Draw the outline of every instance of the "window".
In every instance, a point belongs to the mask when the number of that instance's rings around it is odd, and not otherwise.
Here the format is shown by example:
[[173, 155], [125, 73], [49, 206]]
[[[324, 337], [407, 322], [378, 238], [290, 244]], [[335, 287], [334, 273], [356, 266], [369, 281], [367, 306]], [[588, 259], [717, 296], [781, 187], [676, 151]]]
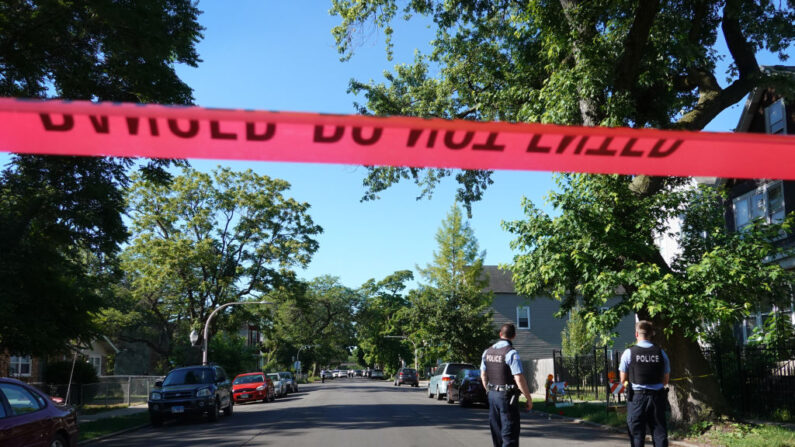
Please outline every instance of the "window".
[[769, 106], [765, 108], [764, 112], [766, 128], [766, 132], [770, 134], [787, 134], [786, 107], [782, 98]]
[[734, 198], [733, 201], [735, 228], [738, 232], [753, 222], [759, 219], [763, 219], [768, 223], [779, 223], [783, 221], [785, 216], [785, 212], [783, 188], [783, 182], [779, 181], [766, 183], [755, 190]]
[[14, 377], [31, 377], [31, 356], [11, 356], [10, 360], [9, 371], [9, 376]]
[[248, 328], [248, 340], [247, 342], [248, 346], [259, 346], [260, 340], [260, 331], [257, 326], [249, 325]]
[[518, 306], [517, 309], [516, 327], [519, 329], [530, 329], [530, 306]]
[[0, 390], [5, 396], [12, 411], [16, 415], [21, 415], [37, 411], [44, 407], [42, 400], [35, 397], [27, 390], [20, 386], [6, 383], [2, 383], [0, 386]]

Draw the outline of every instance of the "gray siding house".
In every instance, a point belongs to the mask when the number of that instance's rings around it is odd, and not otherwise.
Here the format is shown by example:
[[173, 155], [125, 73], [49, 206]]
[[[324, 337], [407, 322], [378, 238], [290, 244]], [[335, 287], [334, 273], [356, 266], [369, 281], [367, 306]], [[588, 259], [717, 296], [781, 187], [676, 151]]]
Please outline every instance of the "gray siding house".
[[[489, 277], [488, 290], [494, 293], [493, 309], [494, 313], [493, 319], [496, 328], [506, 322], [513, 322], [517, 329], [517, 335], [513, 344], [523, 359], [536, 358], [552, 358], [552, 350], [561, 350], [561, 334], [566, 324], [566, 319], [555, 318], [554, 314], [561, 308], [559, 302], [548, 297], [540, 296], [531, 300], [526, 297], [518, 295], [515, 290], [511, 272], [495, 266], [484, 266], [484, 271]], [[616, 329], [619, 335], [614, 341], [613, 349], [623, 350], [628, 344], [634, 342], [634, 327], [635, 319], [633, 315], [624, 318]]]
[[[552, 357], [554, 350], [561, 350], [562, 338], [561, 334], [566, 324], [566, 320], [553, 317], [560, 307], [559, 302], [548, 297], [540, 296], [532, 299], [516, 294], [511, 272], [495, 266], [484, 266], [484, 273], [488, 275], [489, 283], [486, 289], [494, 293], [493, 308], [493, 322], [496, 329], [506, 322], [513, 322], [518, 330], [513, 345], [523, 362], [524, 368], [531, 390], [535, 393], [543, 393], [546, 376], [553, 373]], [[613, 344], [613, 349], [621, 350], [634, 341], [634, 330], [635, 316], [631, 315], [624, 318], [616, 329], [619, 335]]]

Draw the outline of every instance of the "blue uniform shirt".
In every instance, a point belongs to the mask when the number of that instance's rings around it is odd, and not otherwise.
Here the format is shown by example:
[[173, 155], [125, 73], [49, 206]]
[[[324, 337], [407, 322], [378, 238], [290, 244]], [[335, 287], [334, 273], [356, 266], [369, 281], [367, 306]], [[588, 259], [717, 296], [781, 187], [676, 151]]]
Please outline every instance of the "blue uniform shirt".
[[[517, 352], [514, 348], [506, 354], [505, 361], [510, 368], [512, 375], [522, 374], [523, 372], [521, 361]], [[508, 345], [508, 341], [504, 340], [500, 340], [491, 347], [496, 348], [500, 348], [504, 347]], [[480, 367], [481, 372], [486, 371], [485, 358], [486, 353], [486, 349], [482, 355], [482, 359]]]
[[[627, 373], [631, 359], [630, 349], [626, 349], [623, 353], [620, 361], [619, 370], [621, 372]], [[662, 383], [646, 385], [634, 384], [633, 382], [632, 386], [634, 390], [641, 390], [645, 389], [650, 390], [658, 390], [662, 389], [664, 385]], [[664, 363], [664, 374], [670, 374], [670, 362], [664, 350], [661, 349]], [[637, 341], [637, 346], [644, 348], [648, 348], [653, 346], [653, 344], [646, 340]]]

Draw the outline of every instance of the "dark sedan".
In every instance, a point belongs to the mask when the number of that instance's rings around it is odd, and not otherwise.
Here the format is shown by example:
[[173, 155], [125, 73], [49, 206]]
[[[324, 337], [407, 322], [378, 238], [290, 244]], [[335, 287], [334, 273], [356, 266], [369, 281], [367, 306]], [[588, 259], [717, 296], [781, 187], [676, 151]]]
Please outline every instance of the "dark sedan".
[[0, 445], [7, 447], [60, 447], [77, 445], [78, 431], [76, 416], [73, 408], [55, 403], [51, 399], [34, 388], [18, 380], [7, 378], [0, 378]]
[[476, 402], [488, 403], [487, 395], [481, 381], [479, 370], [471, 369], [465, 369], [458, 372], [452, 381], [448, 384], [447, 393], [447, 403], [453, 403], [458, 400], [462, 406], [466, 406]]

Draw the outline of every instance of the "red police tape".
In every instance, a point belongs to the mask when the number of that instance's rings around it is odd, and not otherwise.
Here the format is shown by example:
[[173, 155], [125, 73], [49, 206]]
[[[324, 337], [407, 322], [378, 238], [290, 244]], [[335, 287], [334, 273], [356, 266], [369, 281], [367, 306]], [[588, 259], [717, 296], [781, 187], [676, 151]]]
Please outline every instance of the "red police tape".
[[752, 178], [795, 179], [795, 136], [673, 131], [642, 129], [567, 126], [413, 118], [211, 109], [195, 107], [61, 101], [44, 101], [0, 98], [0, 151], [36, 154], [170, 158], [198, 158], [478, 169], [534, 170], [603, 173]]

